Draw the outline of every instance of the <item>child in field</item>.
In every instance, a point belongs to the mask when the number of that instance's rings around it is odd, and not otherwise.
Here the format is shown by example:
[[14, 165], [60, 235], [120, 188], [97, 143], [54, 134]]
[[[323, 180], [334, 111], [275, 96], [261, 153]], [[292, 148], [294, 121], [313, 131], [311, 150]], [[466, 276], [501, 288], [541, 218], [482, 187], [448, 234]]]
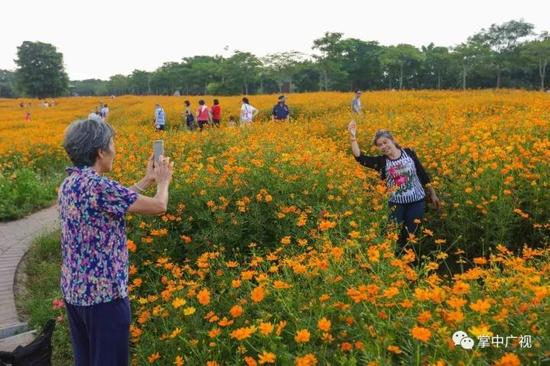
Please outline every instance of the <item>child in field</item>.
[[228, 125], [230, 127], [235, 127], [237, 125], [236, 118], [233, 116], [229, 116]]

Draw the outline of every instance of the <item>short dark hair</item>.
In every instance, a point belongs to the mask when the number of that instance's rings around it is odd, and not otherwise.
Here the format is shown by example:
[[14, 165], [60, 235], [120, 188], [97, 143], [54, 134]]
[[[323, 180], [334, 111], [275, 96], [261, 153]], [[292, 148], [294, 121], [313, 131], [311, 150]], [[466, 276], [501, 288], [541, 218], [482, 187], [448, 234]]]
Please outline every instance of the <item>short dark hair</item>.
[[185, 100], [184, 103], [186, 106], [190, 106], [190, 101], [189, 100]]
[[285, 97], [284, 95], [280, 95], [278, 98], [279, 102], [280, 101], [286, 98]]
[[205, 103], [205, 101], [201, 99], [201, 100], [198, 101], [199, 106], [200, 105], [204, 105]]
[[247, 97], [243, 97], [242, 99], [242, 103], [243, 102], [247, 104], [249, 104], [249, 99]]
[[109, 151], [109, 145], [111, 140], [115, 135], [115, 131], [108, 123], [93, 119], [89, 120], [78, 120], [70, 124], [65, 133], [63, 146], [74, 166], [93, 166], [97, 159], [99, 150], [105, 151]]
[[214, 99], [213, 102], [214, 105], [218, 105], [219, 104], [219, 100], [218, 99]]

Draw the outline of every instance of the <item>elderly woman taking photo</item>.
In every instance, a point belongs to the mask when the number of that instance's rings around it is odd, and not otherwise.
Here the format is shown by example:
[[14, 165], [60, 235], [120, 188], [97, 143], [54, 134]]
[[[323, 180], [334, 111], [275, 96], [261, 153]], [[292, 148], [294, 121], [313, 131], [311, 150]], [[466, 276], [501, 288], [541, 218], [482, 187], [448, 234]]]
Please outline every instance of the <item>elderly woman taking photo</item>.
[[382, 155], [374, 156], [367, 156], [362, 153], [357, 142], [357, 129], [355, 121], [351, 121], [348, 126], [352, 151], [355, 158], [361, 165], [377, 170], [380, 174], [382, 179], [386, 181], [386, 185], [391, 193], [389, 200], [390, 216], [401, 228], [398, 243], [399, 247], [396, 252], [400, 252], [407, 243], [408, 233], [413, 234], [417, 231], [420, 220], [424, 217], [426, 196], [436, 208], [440, 209], [440, 202], [433, 188], [429, 185], [430, 179], [413, 150], [406, 148], [400, 148], [389, 131], [381, 130], [377, 131], [372, 142], [378, 148]]
[[[161, 157], [157, 163], [149, 160], [144, 178], [128, 188], [102, 175], [111, 171], [115, 154], [114, 131], [108, 123], [94, 120], [80, 120], [72, 123], [67, 129], [63, 145], [74, 166], [67, 169], [68, 174], [59, 189], [58, 206], [60, 212], [62, 261], [61, 288], [66, 307], [76, 365], [106, 366], [115, 365], [128, 365], [129, 349], [129, 328], [131, 317], [127, 286], [128, 280], [128, 251], [124, 217], [126, 212], [142, 214], [161, 214], [167, 210], [169, 184], [172, 177], [173, 165], [168, 158]], [[153, 198], [140, 195], [152, 184], [156, 184], [156, 193]]]

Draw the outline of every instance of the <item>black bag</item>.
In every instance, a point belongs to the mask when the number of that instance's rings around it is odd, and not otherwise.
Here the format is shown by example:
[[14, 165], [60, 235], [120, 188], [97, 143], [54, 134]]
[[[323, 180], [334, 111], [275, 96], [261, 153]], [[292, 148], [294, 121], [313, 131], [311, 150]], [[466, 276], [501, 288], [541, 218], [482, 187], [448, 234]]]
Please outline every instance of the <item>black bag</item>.
[[19, 346], [12, 352], [0, 352], [0, 366], [5, 366], [9, 365], [16, 366], [51, 366], [52, 349], [52, 337], [55, 327], [55, 320], [50, 318], [40, 334], [32, 342], [25, 346]]

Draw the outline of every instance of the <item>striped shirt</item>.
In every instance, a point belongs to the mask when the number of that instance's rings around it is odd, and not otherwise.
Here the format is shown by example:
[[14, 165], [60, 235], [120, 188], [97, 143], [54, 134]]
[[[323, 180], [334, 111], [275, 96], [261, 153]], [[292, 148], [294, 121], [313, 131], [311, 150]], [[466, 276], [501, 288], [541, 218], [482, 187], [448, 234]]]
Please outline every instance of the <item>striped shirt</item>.
[[402, 204], [417, 202], [425, 198], [425, 192], [417, 174], [415, 163], [411, 156], [402, 149], [401, 152], [401, 156], [397, 159], [393, 160], [386, 158], [385, 170], [386, 176], [386, 183], [391, 192], [391, 195], [389, 201], [393, 203]]

